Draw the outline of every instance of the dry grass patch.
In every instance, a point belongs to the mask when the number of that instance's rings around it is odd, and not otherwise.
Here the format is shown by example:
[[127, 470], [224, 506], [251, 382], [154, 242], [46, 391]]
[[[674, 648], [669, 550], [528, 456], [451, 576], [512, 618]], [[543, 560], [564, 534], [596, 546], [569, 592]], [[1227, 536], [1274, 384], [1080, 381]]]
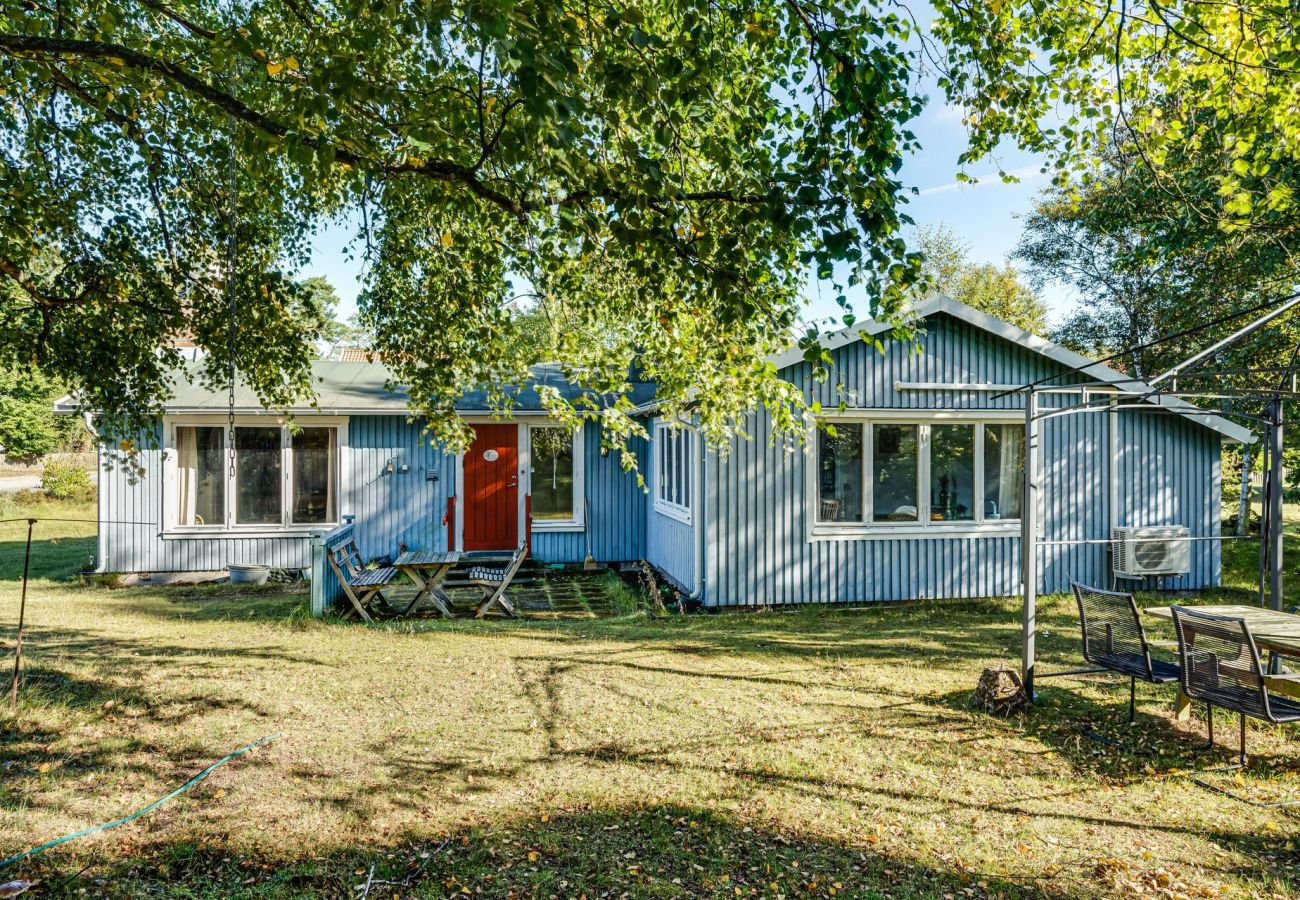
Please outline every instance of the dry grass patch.
[[[3, 874], [39, 878], [50, 895], [297, 896], [393, 896], [611, 896], [1100, 897], [1130, 894], [1136, 884], [1151, 896], [1292, 896], [1297, 892], [1296, 813], [1233, 804], [1168, 773], [1210, 761], [1194, 752], [1204, 724], [1171, 722], [1171, 692], [1141, 689], [1139, 725], [1118, 725], [1128, 686], [1106, 678], [1043, 681], [1040, 707], [1024, 719], [998, 720], [971, 711], [966, 701], [984, 664], [1014, 657], [1019, 636], [1013, 602], [650, 620], [642, 616], [558, 622], [429, 622], [373, 628], [305, 621], [300, 592], [283, 589], [108, 590], [41, 581], [31, 595], [30, 667], [18, 718], [0, 734], [0, 849], [15, 850], [139, 808], [235, 747], [275, 732], [281, 739], [216, 771], [201, 787], [134, 824], [65, 846]], [[1250, 789], [1273, 795], [1300, 787], [1293, 730], [1253, 728]], [[1044, 604], [1044, 670], [1078, 663], [1070, 608], [1059, 598]], [[1082, 725], [1099, 726], [1150, 755], [1123, 755], [1080, 738]], [[17, 586], [0, 580], [0, 610], [13, 610]]]

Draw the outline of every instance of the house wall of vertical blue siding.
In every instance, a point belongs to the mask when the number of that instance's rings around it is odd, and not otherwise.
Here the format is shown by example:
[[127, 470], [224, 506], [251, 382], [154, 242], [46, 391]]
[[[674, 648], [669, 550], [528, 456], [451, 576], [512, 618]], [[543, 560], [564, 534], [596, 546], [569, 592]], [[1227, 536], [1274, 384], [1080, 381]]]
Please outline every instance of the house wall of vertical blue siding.
[[[339, 513], [355, 517], [355, 537], [363, 557], [396, 556], [403, 544], [410, 548], [447, 550], [450, 529], [442, 522], [449, 496], [455, 493], [456, 457], [427, 444], [420, 421], [408, 422], [404, 415], [350, 416], [346, 444], [340, 448], [340, 470], [343, 474]], [[102, 525], [102, 572], [218, 571], [233, 562], [258, 563], [278, 568], [305, 568], [311, 565], [310, 537], [257, 537], [163, 536], [164, 511], [162, 452], [146, 449], [140, 458], [146, 473], [134, 482], [123, 469], [101, 470], [100, 519], [144, 523], [135, 525]], [[637, 483], [635, 474], [623, 472], [617, 453], [601, 456], [599, 427], [584, 427], [585, 488], [591, 551], [600, 563], [634, 561], [645, 556], [646, 494]], [[581, 563], [587, 552], [587, 535], [580, 531], [534, 532], [533, 556], [542, 562]], [[646, 441], [637, 438], [630, 446], [641, 460], [646, 456]], [[156, 440], [140, 440], [141, 447], [157, 444]]]
[[[351, 416], [343, 465], [350, 479], [339, 512], [355, 516], [357, 545], [364, 557], [397, 556], [402, 543], [413, 549], [448, 550], [448, 528], [442, 524], [449, 496], [455, 493], [455, 457], [431, 446], [422, 435], [422, 422], [408, 422], [405, 416]], [[386, 473], [386, 463], [392, 459], [395, 471]], [[436, 483], [427, 479], [430, 470], [438, 475]], [[399, 472], [402, 464], [409, 466], [406, 473]]]
[[[1017, 535], [961, 537], [906, 537], [810, 541], [809, 452], [789, 450], [775, 439], [767, 415], [759, 413], [747, 424], [751, 440], [734, 440], [727, 455], [709, 454], [706, 498], [705, 603], [716, 606], [982, 597], [1017, 594], [1020, 588], [1020, 541]], [[1185, 525], [1200, 537], [1219, 534], [1219, 435], [1178, 415], [1124, 410], [1115, 414], [1120, 458], [1112, 463], [1109, 450], [1110, 413], [1075, 414], [1046, 419], [1042, 427], [1043, 541], [1105, 540], [1110, 534], [1109, 478], [1119, 479], [1116, 525]], [[850, 407], [865, 409], [1023, 409], [1022, 395], [996, 396], [994, 392], [899, 391], [896, 382], [1023, 384], [1064, 369], [1043, 356], [944, 315], [930, 318], [919, 355], [894, 342], [882, 354], [858, 341], [834, 351], [835, 367], [827, 384], [813, 383], [807, 364], [793, 365], [782, 374], [805, 388], [808, 397], [832, 408], [841, 401], [836, 384], [851, 392]], [[1106, 546], [1095, 545], [1041, 547], [1041, 590], [1064, 591], [1070, 577], [1096, 584], [1112, 583]], [[1185, 589], [1217, 584], [1221, 555], [1216, 541], [1193, 542], [1191, 572], [1184, 577], [1153, 580], [1145, 586]], [[1056, 407], [1080, 402], [1080, 395], [1052, 395], [1045, 402]]]
[[[124, 572], [207, 571], [221, 569], [230, 563], [256, 563], [278, 568], [304, 568], [310, 565], [309, 538], [205, 537], [201, 539], [164, 537], [163, 480], [162, 450], [144, 449], [139, 458], [145, 472], [138, 477], [120, 466], [109, 467], [109, 455], [101, 454], [99, 505], [102, 557], [96, 564], [101, 571]], [[136, 444], [146, 448], [157, 445], [162, 430], [160, 425], [154, 435], [141, 435]]]
[[[532, 545], [533, 557], [546, 563], [575, 563], [585, 560], [588, 540], [593, 558], [602, 563], [635, 561], [646, 557], [647, 493], [638, 483], [635, 472], [624, 472], [618, 452], [601, 455], [601, 431], [595, 424], [589, 423], [583, 429], [583, 449], [585, 458], [584, 489], [586, 497], [586, 530], [560, 532], [534, 531]], [[647, 457], [648, 445], [643, 438], [634, 438], [627, 445], [643, 468]]]
[[[696, 493], [696, 509], [690, 525], [656, 510], [652, 498], [648, 504], [648, 525], [646, 539], [646, 559], [664, 574], [679, 589], [689, 592], [695, 589], [695, 560], [698, 549], [698, 539], [696, 528], [700, 523], [699, 503], [701, 478], [698, 463], [691, 483]], [[657, 448], [652, 448], [644, 466], [653, 499], [659, 468], [655, 454]], [[653, 435], [655, 419], [649, 419], [647, 429]], [[698, 450], [700, 442], [696, 440], [693, 445]]]

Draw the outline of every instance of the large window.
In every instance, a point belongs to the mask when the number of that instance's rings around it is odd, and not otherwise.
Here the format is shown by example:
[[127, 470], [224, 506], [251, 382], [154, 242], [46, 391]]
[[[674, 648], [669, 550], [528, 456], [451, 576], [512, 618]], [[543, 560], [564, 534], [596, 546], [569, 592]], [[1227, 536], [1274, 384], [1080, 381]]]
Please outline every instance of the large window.
[[176, 479], [178, 506], [177, 524], [187, 526], [223, 525], [225, 521], [225, 429], [218, 427], [178, 427], [176, 431], [176, 450], [177, 456]]
[[861, 522], [863, 507], [863, 448], [862, 443], [863, 425], [859, 423], [842, 423], [819, 433], [819, 517], [822, 522]]
[[916, 425], [876, 424], [872, 426], [871, 482], [873, 522], [914, 522], [918, 520], [918, 429]]
[[[910, 530], [943, 533], [944, 529], [979, 527], [1019, 520], [1021, 484], [1024, 461], [1023, 425], [939, 417], [917, 421], [864, 419], [837, 419], [818, 433], [813, 521], [828, 535]], [[862, 511], [870, 510], [869, 520]]]
[[575, 432], [567, 427], [555, 426], [534, 426], [529, 429], [530, 445], [530, 486], [533, 523], [579, 522], [581, 518], [577, 505], [580, 501], [576, 475], [578, 468], [575, 461]]
[[175, 424], [173, 434], [175, 466], [168, 488], [172, 491], [173, 524], [176, 528], [209, 531], [230, 528], [278, 529], [329, 524], [338, 522], [338, 464], [339, 426], [313, 425], [301, 428], [253, 421], [236, 424], [232, 436], [223, 424]]
[[1021, 515], [1022, 479], [1024, 464], [1024, 431], [1022, 426], [987, 424], [983, 426], [984, 444], [983, 460], [984, 508], [983, 512], [985, 520], [1019, 519]]
[[306, 427], [292, 435], [293, 493], [292, 518], [293, 523], [314, 524], [337, 522], [336, 474], [337, 460], [337, 430], [333, 428]]
[[236, 427], [235, 432], [236, 500], [235, 525], [278, 525], [282, 523], [283, 492], [281, 488], [283, 458], [280, 427]]
[[654, 508], [659, 512], [689, 524], [693, 505], [694, 433], [683, 427], [674, 427], [668, 423], [658, 422], [654, 432], [655, 478]]

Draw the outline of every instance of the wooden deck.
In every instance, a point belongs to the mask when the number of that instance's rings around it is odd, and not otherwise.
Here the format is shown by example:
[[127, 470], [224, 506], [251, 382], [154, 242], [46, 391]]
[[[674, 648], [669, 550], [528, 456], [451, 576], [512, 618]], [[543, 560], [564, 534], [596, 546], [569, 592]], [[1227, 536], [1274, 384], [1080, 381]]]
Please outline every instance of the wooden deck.
[[[611, 605], [604, 582], [605, 573], [558, 572], [537, 568], [524, 568], [506, 592], [522, 619], [588, 619], [616, 615], [617, 611]], [[482, 591], [464, 584], [459, 572], [453, 572], [443, 586], [452, 601], [457, 618], [469, 617], [482, 598]], [[498, 609], [485, 618], [505, 618]], [[432, 615], [425, 612], [412, 617], [419, 618]]]

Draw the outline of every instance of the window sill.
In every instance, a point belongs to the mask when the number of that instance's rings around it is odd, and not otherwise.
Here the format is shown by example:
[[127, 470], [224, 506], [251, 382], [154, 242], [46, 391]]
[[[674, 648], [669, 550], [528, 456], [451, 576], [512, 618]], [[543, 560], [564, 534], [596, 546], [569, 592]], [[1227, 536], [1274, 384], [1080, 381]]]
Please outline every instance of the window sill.
[[809, 536], [809, 542], [828, 541], [851, 541], [903, 539], [962, 539], [1008, 537], [1020, 536], [1021, 530], [1019, 522], [1012, 521], [993, 524], [962, 524], [922, 526], [918, 525], [894, 526], [871, 526], [855, 525], [839, 527], [821, 525], [815, 526]]
[[580, 531], [584, 529], [584, 523], [572, 520], [539, 520], [535, 518], [531, 520], [531, 529], [534, 533], [543, 532], [555, 532]]
[[666, 517], [686, 525], [692, 525], [692, 520], [691, 511], [686, 508], [668, 504], [658, 501], [654, 501], [653, 508], [655, 512]]
[[162, 540], [188, 540], [258, 538], [309, 538], [339, 527], [337, 523], [327, 523], [319, 525], [304, 525], [287, 528], [273, 528], [252, 526], [231, 528], [217, 527], [212, 528], [178, 529], [166, 531], [161, 534]]

